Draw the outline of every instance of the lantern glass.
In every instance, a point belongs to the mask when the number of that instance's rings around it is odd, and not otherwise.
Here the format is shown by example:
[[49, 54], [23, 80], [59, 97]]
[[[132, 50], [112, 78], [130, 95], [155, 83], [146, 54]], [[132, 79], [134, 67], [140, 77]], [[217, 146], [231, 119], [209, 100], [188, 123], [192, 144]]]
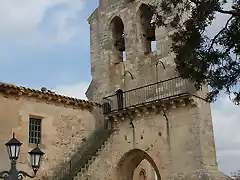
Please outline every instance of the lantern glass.
[[10, 141], [5, 144], [7, 147], [7, 149], [10, 160], [17, 160], [19, 156], [20, 148], [22, 144], [23, 143], [21, 143], [14, 137], [14, 133], [13, 136], [13, 137]]
[[31, 154], [31, 164], [33, 168], [39, 168], [40, 166], [41, 159], [41, 155], [37, 154]]
[[31, 164], [34, 171], [34, 172], [38, 171], [39, 167], [40, 169], [40, 165], [42, 158], [42, 156], [46, 153], [43, 153], [39, 148], [37, 144], [37, 147], [36, 147], [30, 152], [29, 153], [31, 157]]

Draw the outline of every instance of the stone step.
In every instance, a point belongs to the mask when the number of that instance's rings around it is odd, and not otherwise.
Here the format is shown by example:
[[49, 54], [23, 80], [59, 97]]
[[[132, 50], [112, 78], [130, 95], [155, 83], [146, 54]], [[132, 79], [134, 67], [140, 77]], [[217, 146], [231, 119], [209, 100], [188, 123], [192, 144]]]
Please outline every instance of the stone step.
[[96, 160], [97, 156], [99, 156], [102, 150], [103, 150], [107, 147], [108, 141], [110, 137], [110, 135], [102, 144], [99, 149], [97, 149], [93, 156], [90, 157], [90, 158], [84, 166], [84, 168], [83, 166], [74, 178], [74, 180], [81, 180], [83, 177], [85, 173], [85, 171], [86, 173], [88, 169], [91, 164]]
[[73, 179], [74, 180], [79, 180], [79, 178], [77, 174]]
[[[87, 170], [90, 165], [96, 160], [96, 156], [92, 156], [84, 166], [84, 167], [80, 169], [80, 170], [74, 178], [74, 180], [80, 180], [83, 176], [83, 175]], [[99, 149], [98, 148], [97, 153], [100, 153], [101, 150]]]
[[95, 156], [93, 156], [91, 157], [93, 161], [95, 161], [97, 157]]
[[84, 173], [83, 174], [83, 170], [82, 172], [77, 174], [78, 179], [79, 178], [82, 178]]

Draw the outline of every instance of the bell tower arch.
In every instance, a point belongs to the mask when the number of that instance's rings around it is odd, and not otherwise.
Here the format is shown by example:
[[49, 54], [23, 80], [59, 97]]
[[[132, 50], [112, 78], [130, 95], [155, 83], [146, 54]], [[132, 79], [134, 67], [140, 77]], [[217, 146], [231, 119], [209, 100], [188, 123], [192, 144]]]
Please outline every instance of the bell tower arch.
[[[91, 67], [92, 81], [86, 93], [89, 100], [103, 104], [103, 112], [105, 120], [116, 132], [111, 138], [101, 158], [89, 167], [92, 179], [118, 179], [119, 175], [116, 170], [123, 157], [127, 163], [121, 169], [120, 177], [130, 180], [141, 162], [145, 157], [154, 162], [154, 169], [159, 179], [164, 180], [174, 179], [179, 180], [202, 180], [215, 179], [228, 180], [227, 176], [217, 170], [216, 155], [211, 114], [210, 104], [202, 100], [207, 91], [206, 87], [198, 92], [192, 82], [180, 78], [175, 70], [174, 55], [170, 50], [171, 42], [170, 36], [174, 30], [162, 27], [156, 27], [154, 14], [150, 7], [152, 0], [100, 0], [99, 5], [89, 18], [91, 46]], [[135, 173], [143, 179], [150, 179], [146, 169]], [[139, 155], [126, 152], [135, 152], [136, 148]], [[151, 48], [155, 42], [155, 49]], [[140, 169], [146, 165], [138, 167]], [[106, 171], [106, 174], [100, 173]]]
[[118, 64], [121, 62], [126, 60], [124, 56], [125, 51], [125, 47], [124, 30], [124, 25], [122, 20], [119, 16], [115, 16], [112, 20], [110, 24], [109, 30], [111, 35], [112, 45], [112, 56], [110, 57], [112, 61], [116, 64]]

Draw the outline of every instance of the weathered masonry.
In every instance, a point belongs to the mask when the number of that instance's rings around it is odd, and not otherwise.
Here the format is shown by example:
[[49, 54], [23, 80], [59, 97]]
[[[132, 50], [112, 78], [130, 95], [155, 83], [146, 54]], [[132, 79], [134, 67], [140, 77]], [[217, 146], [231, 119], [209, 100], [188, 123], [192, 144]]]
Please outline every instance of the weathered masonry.
[[83, 144], [82, 139], [86, 138], [98, 127], [101, 122], [99, 122], [100, 119], [97, 115], [100, 105], [86, 101], [60, 95], [47, 90], [42, 91], [0, 82], [0, 153], [0, 171], [8, 170], [10, 164], [5, 144], [12, 136], [13, 131], [16, 136], [23, 144], [21, 148], [17, 166], [18, 169], [31, 173], [32, 169], [28, 153], [31, 150], [38, 144], [41, 149], [46, 153], [43, 158], [43, 161], [35, 179], [51, 179], [50, 177], [60, 171], [64, 162], [68, 162], [71, 157], [77, 153], [78, 148]]
[[[157, 0], [99, 0], [99, 5], [89, 18], [91, 42], [91, 67], [92, 81], [86, 93], [89, 101], [80, 100], [58, 95], [52, 92], [41, 91], [0, 83], [0, 120], [3, 126], [0, 127], [0, 140], [3, 145], [13, 132], [24, 144], [19, 164], [21, 169], [28, 170], [28, 160], [25, 155], [34, 143], [40, 143], [41, 148], [46, 154], [37, 178], [43, 180], [153, 180], [212, 180], [226, 180], [230, 178], [222, 173], [217, 169], [216, 156], [210, 105], [201, 99], [207, 92], [207, 87], [198, 92], [190, 81], [181, 79], [175, 71], [174, 56], [170, 51], [171, 40], [169, 36], [174, 30], [155, 26], [155, 17], [149, 5], [158, 2]], [[6, 155], [2, 153], [4, 147], [0, 146], [0, 165], [6, 164], [7, 159], [3, 159]], [[8, 109], [12, 109], [10, 113], [5, 113]]]
[[89, 18], [91, 43], [91, 65], [92, 81], [86, 94], [89, 99], [102, 104], [106, 127], [115, 130], [105, 143], [104, 148], [90, 165], [85, 173], [79, 173], [78, 177], [94, 179], [155, 179], [153, 171], [159, 179], [179, 179], [183, 180], [198, 179], [229, 179], [226, 175], [217, 170], [216, 157], [210, 105], [201, 99], [207, 91], [207, 87], [198, 92], [190, 81], [181, 79], [175, 71], [174, 56], [170, 51], [171, 40], [169, 36], [173, 31], [173, 29], [155, 26], [155, 17], [149, 5], [158, 1], [140, 0], [128, 0], [108, 1], [100, 0], [98, 7]]

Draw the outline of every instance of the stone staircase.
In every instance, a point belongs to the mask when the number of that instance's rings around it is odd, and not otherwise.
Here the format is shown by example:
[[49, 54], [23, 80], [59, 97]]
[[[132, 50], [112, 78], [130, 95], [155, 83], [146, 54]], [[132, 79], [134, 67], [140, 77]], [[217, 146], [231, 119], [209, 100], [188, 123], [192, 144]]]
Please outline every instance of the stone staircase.
[[82, 144], [78, 149], [77, 151], [71, 158], [67, 163], [64, 163], [58, 172], [52, 179], [53, 180], [79, 180], [87, 170], [88, 168], [96, 158], [96, 157], [99, 153], [105, 146], [109, 138], [113, 131], [112, 129], [105, 129], [105, 128], [101, 126], [101, 127], [95, 130]]

